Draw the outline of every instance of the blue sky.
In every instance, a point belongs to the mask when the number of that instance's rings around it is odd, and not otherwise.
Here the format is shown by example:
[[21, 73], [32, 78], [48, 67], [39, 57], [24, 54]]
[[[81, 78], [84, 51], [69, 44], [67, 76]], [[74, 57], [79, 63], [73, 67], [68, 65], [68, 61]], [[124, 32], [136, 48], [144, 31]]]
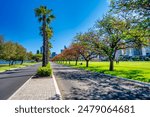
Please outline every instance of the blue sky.
[[53, 47], [51, 50], [52, 52], [55, 51], [56, 53], [60, 53], [60, 48], [61, 50], [64, 46], [64, 45], [68, 46], [71, 42], [76, 33], [80, 32], [84, 32], [86, 31], [94, 25], [96, 20], [102, 18], [103, 15], [108, 11], [109, 7], [108, 8], [109, 5], [108, 0], [0, 0], [0, 35], [3, 35], [6, 40], [12, 40], [13, 42], [17, 42], [24, 46], [27, 50], [28, 51], [36, 52], [36, 50], [40, 48], [42, 44], [42, 38], [39, 34], [39, 28], [40, 24], [34, 14], [34, 9], [40, 6], [41, 5], [46, 5], [49, 9], [53, 9], [53, 13], [56, 17], [51, 26], [52, 26], [54, 31], [54, 35], [51, 40]]

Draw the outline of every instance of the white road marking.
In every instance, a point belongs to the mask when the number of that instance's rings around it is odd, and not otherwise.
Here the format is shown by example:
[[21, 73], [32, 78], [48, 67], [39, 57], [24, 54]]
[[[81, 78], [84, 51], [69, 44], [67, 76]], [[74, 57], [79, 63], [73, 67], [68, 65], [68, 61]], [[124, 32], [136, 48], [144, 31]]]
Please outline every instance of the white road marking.
[[56, 94], [60, 96], [60, 100], [62, 100], [62, 96], [58, 87], [58, 85], [55, 77], [52, 71], [52, 76], [54, 83], [55, 88], [56, 90]]

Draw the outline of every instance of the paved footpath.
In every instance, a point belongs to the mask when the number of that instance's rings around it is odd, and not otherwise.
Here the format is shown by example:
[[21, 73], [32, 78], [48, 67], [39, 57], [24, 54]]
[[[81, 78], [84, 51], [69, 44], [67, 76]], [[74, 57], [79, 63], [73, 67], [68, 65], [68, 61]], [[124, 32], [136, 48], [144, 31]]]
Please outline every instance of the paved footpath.
[[104, 75], [105, 74], [95, 73], [91, 72], [82, 70], [76, 69], [70, 67], [62, 66], [64, 65], [59, 65], [55, 63], [51, 63], [56, 80], [58, 84], [58, 86], [62, 95], [62, 99], [70, 100], [74, 99], [72, 100], [142, 100], [147, 99], [145, 100], [150, 100], [150, 84], [148, 84], [148, 85], [144, 83], [142, 84], [128, 80], [122, 79]]
[[33, 78], [28, 81], [13, 95], [8, 99], [13, 100], [50, 100], [55, 99], [56, 95], [56, 93], [54, 83], [52, 78], [48, 77], [44, 78]]

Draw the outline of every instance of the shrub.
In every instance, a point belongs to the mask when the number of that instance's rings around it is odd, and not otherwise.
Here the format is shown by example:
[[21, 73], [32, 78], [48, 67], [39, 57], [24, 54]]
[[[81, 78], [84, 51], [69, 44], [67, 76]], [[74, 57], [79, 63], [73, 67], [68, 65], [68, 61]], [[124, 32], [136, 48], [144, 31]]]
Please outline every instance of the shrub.
[[48, 63], [46, 67], [49, 68], [51, 68], [50, 63]]
[[135, 56], [131, 58], [133, 59], [131, 60], [136, 61], [140, 61], [140, 57], [139, 56]]
[[50, 66], [50, 64], [46, 64], [48, 65], [45, 67], [39, 67], [37, 71], [37, 75], [41, 77], [51, 76], [52, 72], [52, 70]]
[[150, 58], [148, 57], [143, 58], [146, 60], [144, 61], [150, 61]]

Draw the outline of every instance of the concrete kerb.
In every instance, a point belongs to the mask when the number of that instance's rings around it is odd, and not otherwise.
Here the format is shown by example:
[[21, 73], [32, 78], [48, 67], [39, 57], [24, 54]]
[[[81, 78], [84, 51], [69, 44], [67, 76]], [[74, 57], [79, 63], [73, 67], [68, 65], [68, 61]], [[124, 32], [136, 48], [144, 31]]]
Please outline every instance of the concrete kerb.
[[56, 92], [56, 95], [58, 95], [60, 100], [62, 100], [62, 96], [58, 87], [58, 85], [55, 77], [53, 73], [53, 70], [52, 72], [52, 76], [55, 88]]
[[13, 97], [26, 85], [32, 78], [34, 75], [32, 75], [24, 84], [11, 95], [7, 100], [11, 100], [12, 98]]

